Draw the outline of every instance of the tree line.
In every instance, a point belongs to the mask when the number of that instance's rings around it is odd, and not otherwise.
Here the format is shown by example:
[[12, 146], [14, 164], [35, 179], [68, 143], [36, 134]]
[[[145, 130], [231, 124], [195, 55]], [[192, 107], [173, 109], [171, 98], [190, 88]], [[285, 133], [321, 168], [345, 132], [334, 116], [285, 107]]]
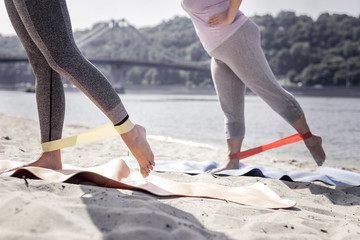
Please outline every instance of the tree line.
[[[262, 47], [272, 69], [282, 84], [297, 86], [312, 86], [316, 85], [333, 86], [359, 86], [360, 80], [360, 17], [355, 17], [342, 14], [331, 14], [325, 13], [319, 16], [316, 20], [304, 15], [297, 16], [294, 12], [282, 12], [275, 16], [270, 15], [256, 16], [251, 18], [260, 28], [262, 36]], [[86, 57], [102, 57], [125, 58], [157, 61], [175, 59], [197, 62], [209, 60], [210, 58], [203, 48], [196, 34], [190, 19], [185, 17], [176, 17], [157, 26], [137, 29], [132, 26], [121, 27], [115, 27], [80, 49]], [[126, 69], [126, 84], [168, 85], [174, 84], [207, 85], [212, 83], [210, 74], [205, 72], [191, 72], [161, 68], [133, 67]], [[33, 81], [31, 70], [26, 63], [19, 63], [15, 64], [0, 64], [0, 83], [8, 83], [26, 81]], [[25, 52], [16, 36], [0, 36], [0, 55], [25, 55]], [[75, 39], [82, 36], [102, 24], [97, 23], [90, 29], [74, 32]], [[109, 75], [109, 68], [105, 66], [100, 66], [102, 71]]]

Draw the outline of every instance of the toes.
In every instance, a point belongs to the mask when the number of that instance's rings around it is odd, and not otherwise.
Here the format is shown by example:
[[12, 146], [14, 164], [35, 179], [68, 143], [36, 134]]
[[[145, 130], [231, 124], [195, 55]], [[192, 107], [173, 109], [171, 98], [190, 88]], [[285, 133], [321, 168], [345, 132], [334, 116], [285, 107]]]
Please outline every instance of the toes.
[[152, 172], [153, 168], [152, 164], [150, 164], [146, 167], [148, 167], [148, 170], [149, 168]]
[[311, 141], [307, 142], [305, 142], [313, 158], [318, 166], [322, 166], [325, 161], [326, 157], [325, 153], [322, 147], [322, 139], [320, 136], [314, 135], [313, 135], [312, 139], [310, 138]]
[[149, 174], [146, 168], [141, 168], [141, 170], [140, 171], [144, 179], [145, 178], [149, 175]]
[[318, 166], [322, 166], [325, 161], [326, 157], [323, 153], [322, 156], [316, 156], [315, 160]]
[[148, 175], [149, 173], [150, 175], [151, 170], [150, 170], [149, 166], [145, 166], [144, 169]]
[[145, 165], [147, 166], [141, 167], [140, 171], [144, 178], [148, 176], [149, 176], [150, 172], [153, 170], [153, 166], [149, 163], [150, 164]]
[[155, 162], [153, 157], [150, 161], [151, 166], [155, 166]]
[[207, 173], [212, 174], [219, 172], [225, 169], [221, 168], [218, 168], [216, 169], [208, 170]]

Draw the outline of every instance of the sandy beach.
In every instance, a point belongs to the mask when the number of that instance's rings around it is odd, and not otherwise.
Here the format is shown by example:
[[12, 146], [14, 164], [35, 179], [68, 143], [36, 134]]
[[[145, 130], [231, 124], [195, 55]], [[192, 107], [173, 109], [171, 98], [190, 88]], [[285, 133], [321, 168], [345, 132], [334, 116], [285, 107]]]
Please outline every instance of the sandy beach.
[[[298, 183], [253, 177], [215, 177], [208, 174], [190, 175], [182, 173], [152, 173], [152, 174], [178, 182], [198, 182], [213, 183], [231, 187], [248, 186], [258, 182], [264, 183], [281, 197], [296, 201], [297, 205], [292, 209], [275, 210], [246, 206], [220, 200], [184, 197], [180, 198], [158, 197], [142, 192], [106, 188], [90, 185], [83, 185], [64, 183], [53, 183], [41, 180], [27, 179], [28, 184], [22, 179], [0, 176], [0, 239], [216, 239], [360, 239], [360, 187], [330, 186], [320, 182], [306, 183]], [[38, 122], [31, 120], [9, 116], [0, 115], [0, 160], [27, 162], [33, 161], [41, 152]], [[63, 163], [81, 167], [91, 167], [105, 163], [115, 158], [128, 155], [128, 151], [120, 137], [115, 137], [63, 150]], [[226, 151], [190, 146], [149, 138], [156, 160], [197, 161], [210, 160], [220, 162], [225, 161]], [[292, 159], [268, 159], [257, 156], [244, 160], [244, 163], [269, 166], [289, 170], [312, 171], [316, 169], [315, 164]], [[63, 137], [75, 135], [88, 128], [66, 124]], [[347, 169], [359, 173], [360, 169]]]

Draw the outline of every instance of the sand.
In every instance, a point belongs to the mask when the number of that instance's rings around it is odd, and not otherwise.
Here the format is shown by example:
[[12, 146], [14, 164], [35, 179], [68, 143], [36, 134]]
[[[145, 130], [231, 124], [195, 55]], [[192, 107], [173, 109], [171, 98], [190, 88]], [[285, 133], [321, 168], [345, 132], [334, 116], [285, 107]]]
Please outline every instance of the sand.
[[[155, 175], [181, 182], [206, 182], [235, 187], [240, 186], [248, 186], [257, 182], [263, 182], [280, 196], [297, 202], [296, 207], [286, 210], [274, 210], [245, 206], [220, 200], [193, 198], [170, 198], [158, 197], [142, 192], [103, 188], [98, 186], [63, 183], [53, 183], [39, 180], [23, 179], [0, 176], [0, 239], [215, 239], [360, 239], [360, 187], [339, 187], [329, 186], [320, 182], [308, 183], [298, 183], [253, 177], [215, 177], [208, 174], [202, 174], [193, 176], [181, 173], [152, 173]], [[8, 160], [26, 162], [34, 161], [41, 152], [38, 125], [36, 121], [8, 116], [0, 115], [0, 160]], [[85, 145], [63, 150], [63, 163], [83, 167], [97, 166], [120, 156], [128, 155], [128, 151], [119, 136]], [[225, 149], [219, 150], [183, 145], [150, 138], [149, 140], [157, 160], [195, 161], [212, 160], [222, 162], [226, 153]], [[243, 162], [291, 170], [311, 171], [316, 169], [315, 164], [289, 159], [267, 159], [257, 156], [245, 160]], [[64, 136], [71, 136], [86, 130], [86, 127], [67, 125], [64, 129]], [[350, 170], [360, 172], [359, 168]]]

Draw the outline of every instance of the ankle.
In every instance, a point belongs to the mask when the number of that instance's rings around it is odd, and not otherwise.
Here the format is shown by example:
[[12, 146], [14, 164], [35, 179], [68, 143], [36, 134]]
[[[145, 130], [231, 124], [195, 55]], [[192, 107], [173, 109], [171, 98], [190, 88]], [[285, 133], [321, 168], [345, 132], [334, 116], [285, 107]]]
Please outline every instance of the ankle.
[[34, 166], [47, 168], [54, 169], [62, 169], [61, 153], [60, 150], [54, 150], [56, 151], [47, 152], [43, 152], [37, 160], [29, 165], [30, 166]]
[[232, 163], [237, 164], [240, 162], [240, 159], [236, 158], [238, 159], [232, 159], [228, 160], [228, 163], [234, 164]]
[[236, 156], [241, 152], [241, 146], [237, 146], [233, 147], [229, 147], [228, 150], [228, 154], [229, 160], [234, 159], [238, 159], [238, 160], [240, 159]]
[[241, 152], [239, 151], [237, 152], [235, 152], [231, 154], [228, 154], [228, 160], [231, 161], [238, 161], [240, 160]]
[[41, 156], [42, 157], [55, 160], [60, 160], [61, 162], [61, 151], [59, 150], [54, 150], [56, 151], [44, 152], [42, 153]]
[[314, 146], [322, 143], [322, 141], [321, 137], [316, 135], [312, 135], [310, 138], [304, 139], [304, 141], [306, 145], [312, 147], [310, 146]]
[[234, 167], [238, 168], [240, 160], [238, 159], [231, 159], [230, 161], [229, 159], [226, 165], [227, 168], [234, 168]]
[[130, 119], [127, 118], [127, 120], [125, 122], [120, 125], [115, 125], [114, 127], [115, 129], [121, 136], [128, 133], [133, 132], [134, 129], [136, 125], [133, 124]]
[[311, 139], [309, 138], [313, 137], [313, 135], [310, 130], [302, 134], [300, 134], [303, 139], [304, 140]]
[[134, 140], [138, 138], [140, 134], [140, 132], [138, 126], [139, 125], [135, 125], [131, 130], [125, 133], [120, 134], [120, 136], [124, 139], [130, 140]]

